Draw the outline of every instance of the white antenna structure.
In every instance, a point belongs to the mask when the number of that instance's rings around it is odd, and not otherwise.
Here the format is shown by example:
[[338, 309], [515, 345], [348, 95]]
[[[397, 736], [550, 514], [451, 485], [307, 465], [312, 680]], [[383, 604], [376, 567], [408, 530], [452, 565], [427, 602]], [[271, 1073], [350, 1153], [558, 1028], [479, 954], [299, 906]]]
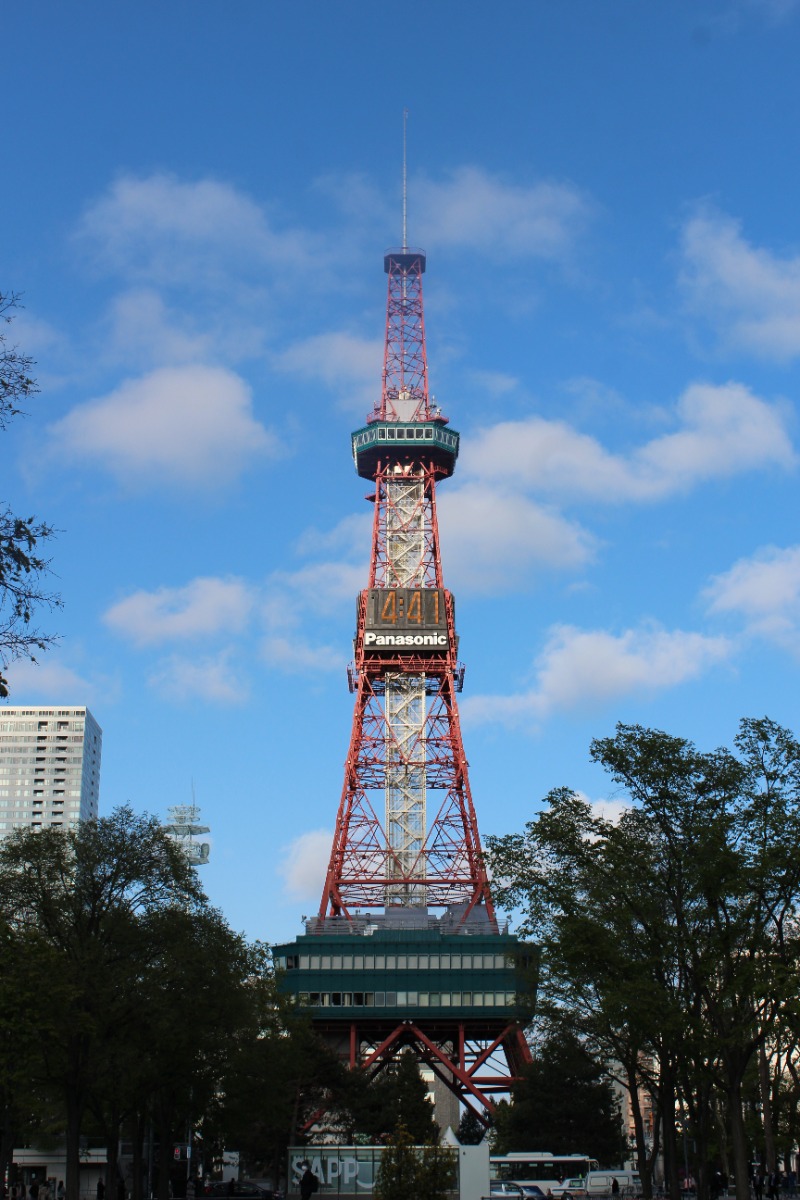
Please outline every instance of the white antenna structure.
[[403, 239], [402, 246], [404, 253], [407, 249], [407, 140], [407, 129], [408, 109], [404, 107], [403, 114]]

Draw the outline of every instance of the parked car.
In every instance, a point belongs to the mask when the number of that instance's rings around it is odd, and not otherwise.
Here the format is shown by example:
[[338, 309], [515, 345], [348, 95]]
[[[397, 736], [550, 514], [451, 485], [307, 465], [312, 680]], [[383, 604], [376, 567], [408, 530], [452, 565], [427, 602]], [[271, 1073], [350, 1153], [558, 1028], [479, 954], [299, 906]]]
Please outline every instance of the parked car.
[[567, 1200], [567, 1198], [573, 1198], [573, 1200], [587, 1200], [587, 1191], [582, 1177], [574, 1177], [565, 1180], [555, 1187], [551, 1187], [551, 1193], [555, 1200]]
[[545, 1200], [545, 1194], [541, 1188], [533, 1184], [518, 1183], [513, 1181], [496, 1180], [491, 1182], [490, 1188], [492, 1197], [507, 1197], [525, 1200]]
[[635, 1171], [621, 1170], [594, 1171], [587, 1173], [585, 1184], [589, 1197], [606, 1196], [612, 1195], [613, 1180], [616, 1179], [620, 1194], [629, 1195], [641, 1195], [641, 1182], [639, 1174]]

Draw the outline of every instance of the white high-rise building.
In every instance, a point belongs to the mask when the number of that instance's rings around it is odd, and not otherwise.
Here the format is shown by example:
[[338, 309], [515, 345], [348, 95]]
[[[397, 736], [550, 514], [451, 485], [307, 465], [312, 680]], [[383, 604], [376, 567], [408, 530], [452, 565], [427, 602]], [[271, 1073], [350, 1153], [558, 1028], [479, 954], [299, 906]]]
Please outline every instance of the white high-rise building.
[[0, 707], [0, 838], [15, 828], [71, 827], [81, 820], [97, 818], [102, 737], [102, 731], [86, 707], [10, 707]]

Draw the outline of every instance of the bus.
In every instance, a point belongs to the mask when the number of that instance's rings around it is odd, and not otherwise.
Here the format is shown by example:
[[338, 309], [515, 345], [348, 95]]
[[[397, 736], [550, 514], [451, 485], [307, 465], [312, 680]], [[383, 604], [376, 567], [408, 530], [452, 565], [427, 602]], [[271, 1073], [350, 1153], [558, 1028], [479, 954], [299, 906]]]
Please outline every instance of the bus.
[[512, 1181], [521, 1184], [535, 1184], [545, 1193], [550, 1189], [557, 1189], [564, 1180], [580, 1177], [585, 1178], [588, 1172], [599, 1169], [598, 1161], [585, 1155], [556, 1155], [544, 1152], [514, 1152], [504, 1155], [490, 1156], [490, 1180]]

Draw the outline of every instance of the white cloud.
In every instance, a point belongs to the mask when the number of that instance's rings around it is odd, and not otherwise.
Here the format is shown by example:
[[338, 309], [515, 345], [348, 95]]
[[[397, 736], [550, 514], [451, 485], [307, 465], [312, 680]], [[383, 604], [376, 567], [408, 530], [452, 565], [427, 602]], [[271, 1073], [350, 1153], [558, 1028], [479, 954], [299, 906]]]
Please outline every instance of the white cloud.
[[472, 386], [486, 394], [492, 399], [498, 399], [505, 396], [519, 388], [519, 379], [506, 373], [488, 370], [472, 370], [470, 374], [470, 381]]
[[477, 723], [528, 724], [555, 711], [597, 707], [628, 694], [647, 693], [677, 686], [701, 675], [708, 669], [728, 658], [733, 648], [729, 639], [676, 630], [669, 631], [653, 626], [627, 630], [618, 635], [602, 630], [582, 630], [567, 625], [552, 627], [547, 641], [536, 662], [535, 686], [527, 693], [511, 696], [479, 696], [467, 699], [462, 706], [465, 717]]
[[192, 328], [193, 322], [184, 314], [171, 311], [157, 292], [149, 287], [126, 290], [112, 301], [109, 317], [109, 332], [104, 352], [113, 359], [141, 364], [170, 365], [196, 362], [205, 358], [215, 349], [214, 340], [208, 332], [202, 333]]
[[284, 881], [288, 898], [295, 900], [318, 901], [322, 893], [330, 857], [332, 842], [332, 832], [324, 829], [315, 829], [302, 834], [287, 846], [282, 847], [279, 857], [279, 865], [278, 870]]
[[727, 571], [713, 578], [706, 593], [711, 602], [711, 611], [722, 612], [738, 611], [748, 616], [759, 616], [782, 612], [795, 608], [800, 602], [800, 545], [786, 548], [764, 547], [753, 557], [740, 559]]
[[253, 588], [242, 579], [201, 577], [180, 588], [162, 587], [153, 592], [140, 590], [111, 606], [104, 615], [103, 621], [117, 633], [140, 645], [154, 644], [166, 641], [242, 631], [254, 604]]
[[188, 659], [175, 655], [161, 662], [147, 677], [148, 685], [162, 698], [180, 702], [194, 701], [205, 702], [216, 702], [234, 705], [245, 703], [249, 696], [249, 686], [236, 673], [231, 663], [232, 657], [231, 652], [226, 650], [214, 656]]
[[350, 513], [329, 530], [323, 531], [312, 528], [307, 529], [298, 540], [296, 548], [298, 553], [311, 555], [323, 552], [343, 553], [347, 555], [357, 554], [364, 559], [365, 568], [368, 560], [373, 516], [372, 504], [367, 512], [365, 505], [360, 513]]
[[414, 183], [414, 226], [420, 228], [423, 244], [465, 246], [471, 251], [512, 259], [528, 256], [556, 259], [567, 254], [586, 225], [590, 214], [590, 204], [573, 185], [548, 181], [525, 185], [516, 184], [473, 166], [455, 169], [445, 181], [419, 180]]
[[[630, 805], [620, 800], [603, 798], [590, 802], [593, 817], [607, 822], [616, 826], [625, 812], [629, 810]], [[588, 800], [588, 797], [583, 797]]]
[[479, 482], [466, 484], [457, 490], [443, 491], [437, 504], [441, 525], [444, 561], [449, 585], [489, 593], [512, 588], [536, 566], [552, 568], [572, 568], [581, 565], [591, 557], [594, 547], [593, 539], [576, 524], [530, 500], [521, 494]]
[[25, 701], [34, 704], [56, 701], [75, 706], [90, 703], [100, 696], [107, 698], [110, 690], [108, 681], [99, 681], [80, 674], [51, 652], [42, 652], [35, 663], [25, 658], [12, 663], [4, 673], [8, 679], [12, 703]]
[[769, 250], [753, 246], [742, 235], [740, 222], [720, 213], [705, 210], [687, 221], [682, 232], [681, 249], [682, 259], [681, 282], [691, 309], [713, 323], [726, 345], [734, 350], [741, 349], [778, 361], [792, 360], [800, 353], [800, 255], [778, 256]]
[[346, 408], [357, 413], [363, 418], [372, 410], [376, 397], [380, 397], [383, 346], [379, 340], [370, 340], [345, 332], [325, 332], [295, 343], [273, 359], [274, 363], [279, 369], [311, 381], [319, 381], [327, 390], [336, 392]]
[[[310, 563], [294, 572], [274, 572], [270, 577], [261, 605], [261, 617], [267, 632], [261, 644], [261, 657], [269, 665], [285, 673], [300, 674], [317, 671], [342, 671], [347, 661], [342, 642], [330, 645], [319, 642], [319, 621], [330, 619], [333, 607], [354, 609], [356, 596], [366, 584], [368, 567], [366, 560], [361, 566], [333, 560]], [[312, 637], [305, 632], [310, 614], [312, 621]], [[368, 539], [359, 548], [368, 554]]]
[[780, 411], [756, 396], [743, 385], [730, 382], [724, 385], [692, 384], [680, 397], [676, 413], [683, 428], [651, 441], [636, 452], [634, 463], [645, 477], [650, 476], [656, 495], [685, 490], [696, 482], [723, 477], [774, 464], [787, 468], [795, 464], [795, 455]]
[[235, 478], [255, 459], [279, 453], [278, 439], [253, 417], [250, 389], [238, 375], [219, 367], [188, 366], [158, 369], [139, 379], [125, 381], [107, 396], [80, 404], [48, 429], [50, 458], [93, 461], [124, 481], [135, 484], [170, 482], [212, 489]]
[[737, 614], [743, 617], [749, 630], [771, 638], [797, 652], [800, 648], [800, 544], [784, 548], [771, 546], [762, 548], [753, 556], [739, 560], [727, 571], [713, 577], [704, 594], [709, 604], [709, 611], [721, 614]]
[[356, 595], [366, 584], [368, 565], [369, 544], [365, 543], [361, 549], [364, 555], [364, 562], [357, 564], [340, 561], [325, 561], [309, 564], [293, 572], [274, 572], [270, 578], [270, 589], [289, 590], [295, 595], [304, 608], [317, 612], [329, 612], [331, 604], [355, 599]]
[[220, 282], [235, 270], [247, 271], [270, 264], [288, 271], [312, 270], [325, 246], [302, 230], [286, 225], [275, 227], [264, 210], [254, 199], [227, 183], [210, 178], [187, 182], [165, 172], [144, 177], [122, 176], [84, 214], [78, 232], [79, 240], [91, 247], [100, 266], [134, 277], [167, 284]]
[[303, 638], [293, 633], [287, 636], [268, 636], [262, 644], [262, 655], [265, 662], [287, 674], [301, 674], [321, 672], [340, 671], [346, 667], [346, 656], [334, 647], [323, 645], [313, 645]]
[[519, 421], [497, 423], [470, 440], [462, 455], [465, 472], [481, 479], [501, 479], [516, 486], [556, 496], [608, 502], [657, 500], [684, 491], [701, 482], [775, 464], [787, 468], [795, 464], [795, 456], [781, 412], [740, 384], [732, 382], [724, 385], [694, 383], [680, 396], [675, 413], [677, 429], [652, 440], [624, 455], [611, 453], [596, 440], [563, 422], [534, 417]]
[[52, 357], [55, 351], [63, 354], [69, 342], [63, 332], [45, 320], [32, 314], [24, 308], [19, 308], [14, 317], [13, 334], [8, 340], [14, 345], [23, 346], [26, 354], [35, 356], [46, 353]]

